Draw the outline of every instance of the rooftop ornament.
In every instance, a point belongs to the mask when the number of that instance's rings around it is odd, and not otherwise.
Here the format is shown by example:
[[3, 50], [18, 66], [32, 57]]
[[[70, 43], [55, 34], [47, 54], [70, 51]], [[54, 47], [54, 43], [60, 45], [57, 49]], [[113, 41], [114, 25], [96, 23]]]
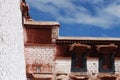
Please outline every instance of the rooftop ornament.
[[25, 18], [26, 20], [31, 21], [32, 20], [29, 14], [29, 7], [26, 3], [25, 0], [22, 0], [21, 3], [20, 7], [22, 12], [22, 14]]

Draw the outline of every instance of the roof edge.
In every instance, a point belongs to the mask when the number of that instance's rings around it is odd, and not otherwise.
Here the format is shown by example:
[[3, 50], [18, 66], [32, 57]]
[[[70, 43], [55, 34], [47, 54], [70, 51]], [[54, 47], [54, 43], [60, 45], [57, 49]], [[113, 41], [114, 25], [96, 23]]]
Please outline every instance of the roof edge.
[[70, 36], [66, 36], [66, 37], [61, 36], [57, 39], [60, 40], [107, 40], [116, 41], [120, 41], [120, 38], [108, 37], [104, 38], [106, 37], [75, 37], [71, 36], [70, 38]]
[[24, 25], [30, 25], [43, 26], [58, 26], [59, 27], [60, 26], [59, 22], [55, 21], [26, 21], [25, 20]]

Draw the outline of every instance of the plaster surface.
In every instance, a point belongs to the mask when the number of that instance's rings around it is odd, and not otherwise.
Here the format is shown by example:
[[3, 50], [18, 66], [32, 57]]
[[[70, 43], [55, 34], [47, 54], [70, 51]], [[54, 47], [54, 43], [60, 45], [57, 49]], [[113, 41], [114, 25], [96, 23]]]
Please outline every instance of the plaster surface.
[[20, 0], [0, 0], [0, 80], [26, 80], [25, 67], [24, 50], [23, 35], [22, 18], [20, 8]]

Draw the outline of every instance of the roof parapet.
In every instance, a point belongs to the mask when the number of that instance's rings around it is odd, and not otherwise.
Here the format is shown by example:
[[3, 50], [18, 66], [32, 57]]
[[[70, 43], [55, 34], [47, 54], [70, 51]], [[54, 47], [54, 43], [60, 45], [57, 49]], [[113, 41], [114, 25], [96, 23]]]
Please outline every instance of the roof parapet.
[[100, 41], [98, 40], [103, 41], [109, 41], [107, 40], [112, 41], [120, 41], [120, 38], [108, 37], [104, 38], [106, 37], [75, 37], [69, 36], [65, 37], [61, 36], [57, 39], [60, 40], [93, 40]]
[[59, 27], [61, 25], [56, 21], [26, 21], [25, 20], [24, 25], [29, 25], [42, 26], [54, 26]]

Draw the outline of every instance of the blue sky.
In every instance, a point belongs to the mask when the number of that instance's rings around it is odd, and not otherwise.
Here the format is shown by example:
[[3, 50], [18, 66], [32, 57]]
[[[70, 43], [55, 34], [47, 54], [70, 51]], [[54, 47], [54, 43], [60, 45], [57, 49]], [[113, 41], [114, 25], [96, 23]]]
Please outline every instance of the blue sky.
[[33, 20], [42, 21], [57, 21], [59, 22], [61, 26], [60, 27], [60, 36], [69, 36], [94, 37], [120, 37], [120, 0], [26, 0], [30, 8], [30, 14], [33, 19]]

